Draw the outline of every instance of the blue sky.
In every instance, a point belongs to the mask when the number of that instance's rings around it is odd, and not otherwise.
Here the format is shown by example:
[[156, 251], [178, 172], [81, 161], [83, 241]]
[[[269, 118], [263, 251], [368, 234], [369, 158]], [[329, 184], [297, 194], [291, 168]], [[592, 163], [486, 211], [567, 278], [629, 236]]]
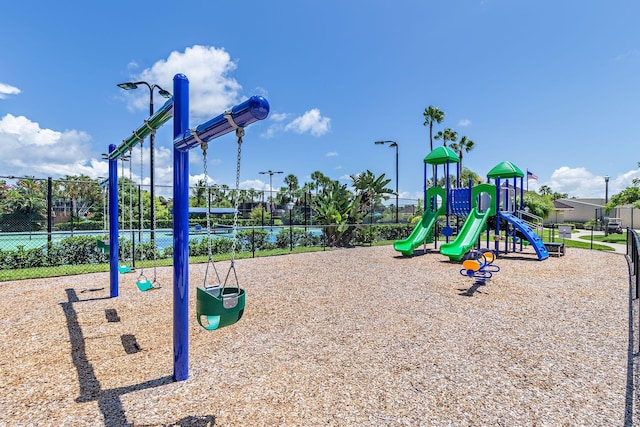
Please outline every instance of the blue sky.
[[[638, 143], [640, 136], [640, 31], [637, 23], [640, 7], [637, 1], [554, 0], [364, 1], [301, 1], [297, 0], [228, 2], [163, 1], [55, 2], [37, 0], [2, 4], [0, 35], [0, 175], [60, 176], [83, 173], [92, 177], [107, 176], [107, 164], [101, 158], [111, 144], [120, 144], [148, 115], [148, 88], [125, 92], [116, 84], [141, 79], [172, 91], [173, 75], [183, 72], [190, 81], [192, 127], [255, 94], [266, 96], [272, 108], [269, 118], [248, 127], [243, 144], [241, 188], [268, 189], [270, 179], [259, 171], [284, 171], [273, 177], [273, 188], [280, 188], [285, 174], [294, 173], [303, 184], [315, 170], [347, 184], [349, 175], [368, 170], [395, 179], [395, 150], [374, 144], [376, 140], [398, 141], [400, 198], [418, 198], [422, 193], [423, 159], [429, 152], [428, 130], [421, 112], [432, 104], [446, 113], [444, 123], [434, 126], [434, 132], [448, 127], [476, 142], [476, 148], [463, 156], [463, 165], [483, 176], [497, 163], [508, 160], [540, 177], [528, 183], [531, 190], [543, 185], [576, 197], [605, 197], [604, 175], [610, 176], [609, 195], [628, 187], [634, 177], [640, 177]], [[209, 174], [213, 182], [235, 186], [236, 143], [231, 133], [210, 143]], [[156, 134], [156, 184], [172, 184], [172, 131], [170, 121]], [[144, 173], [139, 172], [139, 152], [134, 150], [134, 179], [148, 184], [148, 143], [144, 144]], [[190, 153], [190, 170], [194, 183], [202, 174], [202, 157], [196, 149]], [[166, 101], [155, 92], [156, 109]]]

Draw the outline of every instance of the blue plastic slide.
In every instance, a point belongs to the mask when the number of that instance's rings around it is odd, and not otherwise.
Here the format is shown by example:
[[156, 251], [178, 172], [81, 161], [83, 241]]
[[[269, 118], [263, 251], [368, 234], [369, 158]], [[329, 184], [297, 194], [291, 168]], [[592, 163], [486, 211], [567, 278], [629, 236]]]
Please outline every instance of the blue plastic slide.
[[499, 217], [503, 218], [515, 226], [516, 229], [520, 231], [531, 244], [535, 251], [539, 260], [546, 260], [549, 256], [548, 251], [542, 240], [532, 228], [524, 221], [509, 213], [501, 212]]

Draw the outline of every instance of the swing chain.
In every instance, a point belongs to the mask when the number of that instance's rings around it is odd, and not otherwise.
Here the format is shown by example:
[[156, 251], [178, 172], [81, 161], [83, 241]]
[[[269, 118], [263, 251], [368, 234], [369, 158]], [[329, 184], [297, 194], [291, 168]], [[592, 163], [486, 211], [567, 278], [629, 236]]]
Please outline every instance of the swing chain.
[[[140, 180], [142, 183], [143, 166], [144, 168], [143, 159], [143, 145], [144, 141], [140, 139]], [[146, 277], [143, 273], [144, 273], [144, 269], [143, 262], [145, 258], [144, 248], [141, 247], [141, 255], [140, 259], [141, 259], [140, 265], [141, 271], [139, 278], [142, 277]], [[139, 211], [140, 212], [139, 219], [139, 229], [143, 230], [144, 206], [141, 204]], [[142, 246], [142, 242], [140, 242], [141, 246]]]
[[205, 186], [206, 208], [206, 217], [207, 239], [208, 261], [211, 261], [212, 257], [211, 237], [210, 216], [210, 208], [211, 210], [209, 192], [210, 190], [208, 182], [208, 170], [207, 157], [208, 143], [204, 142], [200, 143], [203, 155], [203, 177]]
[[241, 160], [242, 137], [244, 136], [244, 128], [240, 127], [236, 127], [236, 135], [238, 139], [237, 164], [236, 165], [236, 178], [234, 194], [235, 198], [234, 209], [234, 213], [232, 239], [231, 262], [229, 270], [225, 279], [224, 286], [226, 286], [230, 273], [233, 270], [236, 286], [239, 290], [239, 283], [235, 266], [235, 255], [237, 247], [238, 220], [239, 204], [239, 186], [240, 182]]
[[[206, 207], [206, 215], [207, 243], [208, 257], [204, 278], [203, 285], [205, 289], [209, 288], [218, 287], [220, 286], [220, 278], [212, 257], [211, 234], [211, 217], [210, 219], [211, 202], [209, 193], [210, 191], [210, 187], [208, 181], [208, 170], [207, 157], [208, 143], [200, 140], [200, 144], [203, 155], [203, 171], [205, 186], [205, 197], [207, 198]], [[209, 269], [209, 265], [212, 265], [217, 279], [217, 285], [211, 286], [207, 286], [207, 278]]]
[[237, 243], [238, 216], [239, 204], [239, 190], [241, 163], [241, 158], [242, 138], [244, 134], [244, 128], [237, 127], [236, 130], [236, 134], [238, 138], [238, 144], [236, 172], [235, 193], [234, 191], [235, 200], [233, 226], [232, 252], [231, 263], [233, 267], [235, 259], [235, 254]]
[[[153, 243], [153, 282], [154, 286], [157, 282], [157, 247], [156, 240], [154, 234]], [[151, 199], [152, 208], [151, 208], [154, 213], [152, 216], [153, 229], [153, 233], [155, 233], [157, 223], [156, 219], [155, 210], [155, 200]], [[152, 128], [149, 124], [147, 120], [145, 120], [145, 123], [148, 128], [151, 129], [151, 136], [155, 138], [156, 130]], [[151, 189], [151, 193], [154, 194], [154, 189]], [[150, 158], [154, 154], [150, 152]], [[142, 179], [142, 170], [141, 172], [141, 181]], [[152, 148], [150, 144], [150, 151]], [[153, 171], [150, 173], [154, 173]], [[142, 145], [141, 150], [142, 152]]]
[[[132, 149], [130, 146], [129, 151], [129, 185], [128, 183], [129, 189], [129, 226], [130, 230], [133, 230], [133, 207], [132, 180]], [[134, 256], [133, 243], [130, 246], [130, 260], [133, 266], [134, 260]], [[124, 190], [123, 192], [123, 198], [124, 196]]]

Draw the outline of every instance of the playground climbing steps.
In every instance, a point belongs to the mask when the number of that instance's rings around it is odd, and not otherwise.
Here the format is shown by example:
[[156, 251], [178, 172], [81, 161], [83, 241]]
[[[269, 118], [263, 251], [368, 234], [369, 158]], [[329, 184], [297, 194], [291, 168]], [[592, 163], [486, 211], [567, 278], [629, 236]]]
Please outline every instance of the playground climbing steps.
[[537, 234], [527, 223], [511, 213], [501, 212], [500, 217], [513, 224], [516, 229], [520, 231], [531, 244], [535, 251], [539, 260], [544, 260], [549, 257], [549, 253], [541, 238]]

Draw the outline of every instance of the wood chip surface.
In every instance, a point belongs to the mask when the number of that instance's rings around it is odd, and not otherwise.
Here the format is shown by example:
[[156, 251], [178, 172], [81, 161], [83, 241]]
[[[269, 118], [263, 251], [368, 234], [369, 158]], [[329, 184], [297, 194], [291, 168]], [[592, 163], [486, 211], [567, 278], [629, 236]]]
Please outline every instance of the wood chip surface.
[[[3, 333], [0, 339], [0, 426], [532, 426], [622, 426], [638, 419], [629, 348], [630, 332], [629, 271], [625, 255], [569, 248], [566, 256], [538, 262], [531, 249], [497, 258], [501, 270], [484, 286], [459, 273], [461, 266], [432, 250], [404, 259], [389, 246], [336, 250], [235, 261], [239, 281], [247, 293], [245, 315], [237, 324], [215, 331], [205, 331], [195, 320], [195, 290], [203, 281], [204, 264], [190, 265], [189, 379], [173, 383], [173, 268], [157, 269], [162, 289], [143, 293], [136, 289], [137, 273], [120, 275], [120, 297], [110, 299], [108, 273], [0, 283], [0, 319]], [[228, 261], [215, 264], [221, 275], [227, 274]], [[153, 270], [145, 267], [145, 275], [153, 277]]]

